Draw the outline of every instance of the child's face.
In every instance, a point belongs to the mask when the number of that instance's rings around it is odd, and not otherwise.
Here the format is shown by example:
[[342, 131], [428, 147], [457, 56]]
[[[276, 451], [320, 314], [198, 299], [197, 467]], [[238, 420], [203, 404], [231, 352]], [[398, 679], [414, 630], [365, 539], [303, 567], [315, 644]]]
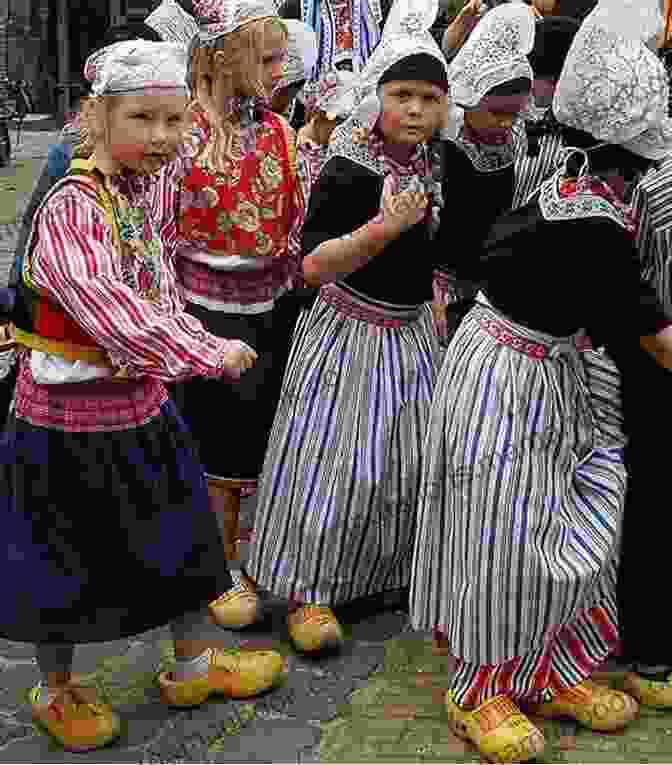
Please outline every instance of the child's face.
[[434, 132], [440, 127], [446, 107], [446, 96], [440, 88], [427, 82], [410, 80], [405, 82], [400, 80], [386, 83], [380, 89], [380, 95], [382, 110], [379, 122], [379, 128], [385, 140], [390, 143], [413, 147], [420, 143], [430, 140]]
[[270, 97], [276, 85], [282, 77], [284, 64], [287, 54], [287, 38], [283, 27], [277, 23], [266, 25], [263, 43], [261, 77], [266, 94]]
[[131, 95], [119, 97], [108, 111], [108, 134], [110, 156], [124, 169], [143, 174], [155, 173], [163, 165], [175, 157], [176, 151], [184, 136], [187, 101], [186, 95], [175, 92], [173, 94], [141, 95]]

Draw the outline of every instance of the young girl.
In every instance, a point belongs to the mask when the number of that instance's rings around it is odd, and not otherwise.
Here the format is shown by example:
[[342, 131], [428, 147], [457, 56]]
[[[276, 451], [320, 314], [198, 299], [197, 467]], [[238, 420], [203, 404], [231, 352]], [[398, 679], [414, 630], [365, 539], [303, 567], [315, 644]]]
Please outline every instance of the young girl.
[[569, 48], [579, 27], [579, 22], [567, 17], [546, 17], [536, 22], [534, 47], [529, 56], [529, 61], [535, 74], [532, 91], [533, 99], [526, 117], [525, 125], [527, 140], [518, 143], [515, 160], [515, 188], [512, 203], [512, 210], [522, 206], [544, 180], [548, 179], [557, 169], [564, 144], [561, 127], [553, 117], [551, 106], [554, 92]]
[[423, 4], [415, 16], [400, 2], [393, 9], [382, 40], [363, 71], [359, 85], [360, 100], [351, 117], [331, 137], [329, 157], [312, 191], [303, 234], [305, 280], [321, 288], [318, 300], [295, 336], [263, 473], [248, 572], [253, 579], [279, 597], [290, 600], [289, 633], [297, 649], [308, 652], [341, 645], [344, 635], [331, 607], [362, 597], [408, 588], [422, 441], [434, 384], [436, 340], [431, 314], [424, 303], [430, 289], [433, 258], [431, 235], [441, 201], [434, 184], [435, 159], [426, 146], [446, 114], [447, 73], [442, 54], [427, 32], [436, 16], [437, 4]]
[[[282, 667], [282, 658], [271, 652], [224, 652], [203, 645], [208, 603], [232, 585], [222, 556], [216, 520], [208, 509], [207, 490], [191, 437], [167, 395], [162, 381], [198, 376], [237, 378], [253, 365], [257, 354], [242, 342], [214, 337], [185, 312], [175, 278], [170, 236], [159, 236], [155, 212], [147, 202], [149, 188], [157, 184], [156, 199], [169, 200], [174, 190], [165, 186], [166, 175], [154, 175], [174, 154], [184, 127], [186, 58], [183, 47], [134, 40], [108, 47], [88, 59], [85, 75], [93, 88], [82, 117], [93, 151], [89, 160], [74, 161], [71, 173], [54, 188], [37, 212], [21, 273], [13, 276], [19, 293], [14, 314], [17, 342], [22, 348], [13, 410], [0, 445], [2, 477], [0, 571], [5, 584], [0, 633], [6, 639], [35, 643], [42, 683], [31, 692], [32, 716], [70, 751], [96, 749], [119, 735], [119, 720], [109, 707], [97, 700], [94, 691], [74, 685], [71, 673], [75, 643], [117, 640], [170, 622], [177, 661], [173, 671], [158, 677], [164, 701], [175, 706], [197, 706], [214, 693], [243, 697], [271, 687]], [[83, 381], [54, 385], [59, 376]]]
[[[570, 717], [594, 731], [621, 729], [636, 717], [639, 705], [630, 696], [592, 682], [591, 675], [616, 647], [618, 639], [615, 582], [626, 481], [622, 433], [613, 427], [612, 413], [595, 394], [600, 382], [583, 357], [585, 331], [617, 361], [626, 386], [638, 372], [627, 356], [641, 345], [668, 369], [672, 367], [672, 315], [663, 309], [640, 276], [634, 243], [635, 222], [616, 190], [623, 184], [623, 167], [669, 149], [663, 138], [660, 105], [667, 97], [661, 65], [640, 41], [628, 41], [587, 20], [575, 38], [555, 93], [554, 108], [558, 121], [577, 129], [576, 136], [590, 151], [573, 158], [523, 207], [498, 219], [477, 261], [463, 267], [468, 276], [483, 284], [483, 291], [449, 347], [438, 380], [426, 443], [412, 593], [412, 622], [417, 629], [441, 628], [458, 663], [446, 701], [451, 729], [475, 743], [484, 757], [500, 762], [523, 762], [537, 755], [545, 746], [541, 733], [522, 712], [544, 717]], [[608, 71], [620, 73], [617, 88], [601, 88]], [[605, 174], [600, 178], [587, 174], [588, 159]]]
[[[672, 709], [672, 649], [664, 631], [654, 628], [655, 610], [653, 588], [642, 587], [642, 581], [666, 581], [666, 543], [670, 526], [667, 512], [660, 512], [660, 477], [667, 468], [664, 464], [665, 449], [660, 448], [669, 431], [668, 407], [658, 405], [670, 395], [672, 376], [640, 354], [638, 376], [623, 389], [625, 415], [629, 438], [625, 454], [629, 480], [625, 508], [619, 578], [620, 627], [624, 657], [635, 666], [626, 677], [627, 689], [644, 705], [665, 709]], [[670, 256], [672, 240], [669, 215], [672, 192], [672, 157], [668, 151], [645, 176], [634, 191], [633, 208], [638, 217], [638, 246], [642, 270], [668, 311], [672, 311], [672, 293]], [[671, 6], [667, 4], [664, 33], [660, 38], [661, 42], [669, 35]], [[669, 118], [663, 122], [665, 132], [672, 136], [672, 122]]]
[[445, 267], [436, 272], [434, 286], [435, 302], [443, 346], [447, 344], [459, 323], [473, 303], [476, 287], [470, 283], [456, 281], [452, 275], [458, 263], [476, 258], [479, 247], [496, 217], [511, 206], [515, 184], [515, 156], [525, 137], [520, 113], [527, 108], [533, 75], [526, 55], [532, 50], [534, 39], [534, 19], [529, 7], [522, 3], [507, 3], [486, 13], [449, 67], [452, 105], [450, 126], [446, 133], [448, 140], [443, 141], [446, 193], [459, 188], [459, 194], [452, 193], [447, 212], [453, 221], [459, 221], [460, 236], [444, 254]]
[[[189, 80], [196, 101], [188, 167], [172, 180], [180, 185], [178, 272], [190, 313], [217, 337], [240, 336], [260, 353], [259, 361], [244, 379], [233, 385], [205, 379], [189, 381], [183, 388], [183, 413], [197, 440], [206, 472], [212, 509], [222, 516], [226, 528], [225, 557], [234, 560], [242, 491], [256, 487], [278, 398], [291, 336], [293, 308], [279, 299], [293, 286], [298, 269], [299, 242], [295, 239], [304, 216], [300, 185], [295, 180], [295, 139], [285, 120], [264, 106], [280, 78], [291, 34], [293, 49], [301, 50], [300, 38], [291, 29], [307, 30], [299, 21], [289, 27], [279, 19], [270, 0], [236, 0], [232, 2], [197, 0], [192, 8], [199, 30], [191, 44]], [[222, 626], [243, 627], [259, 616], [259, 602], [252, 585], [243, 578], [237, 586], [212, 605], [213, 615]], [[181, 24], [167, 4], [160, 9], [167, 23]]]
[[322, 74], [319, 79], [304, 88], [303, 99], [307, 116], [306, 125], [299, 132], [297, 140], [297, 172], [303, 188], [304, 199], [308, 202], [312, 187], [317, 180], [327, 158], [329, 141], [336, 127], [350, 116], [354, 108], [355, 102], [354, 86], [356, 81], [355, 75], [351, 72], [331, 69]]

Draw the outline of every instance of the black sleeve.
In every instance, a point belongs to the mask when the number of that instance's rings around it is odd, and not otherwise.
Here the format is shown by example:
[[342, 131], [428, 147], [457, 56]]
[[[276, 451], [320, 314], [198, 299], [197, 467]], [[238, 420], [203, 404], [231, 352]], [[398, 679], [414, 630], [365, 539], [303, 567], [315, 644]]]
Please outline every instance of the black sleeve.
[[634, 240], [618, 225], [606, 219], [592, 219], [584, 237], [585, 246], [590, 247], [596, 257], [596, 263], [602, 275], [602, 288], [595, 297], [595, 309], [591, 331], [602, 338], [607, 346], [623, 339], [631, 339], [654, 334], [672, 324], [672, 315], [658, 299], [655, 288], [644, 280], [641, 273], [641, 266]]
[[319, 177], [312, 189], [303, 229], [303, 252], [304, 258], [323, 242], [346, 235], [353, 232], [371, 220], [379, 211], [382, 186], [382, 178], [345, 158], [333, 157], [325, 164]]

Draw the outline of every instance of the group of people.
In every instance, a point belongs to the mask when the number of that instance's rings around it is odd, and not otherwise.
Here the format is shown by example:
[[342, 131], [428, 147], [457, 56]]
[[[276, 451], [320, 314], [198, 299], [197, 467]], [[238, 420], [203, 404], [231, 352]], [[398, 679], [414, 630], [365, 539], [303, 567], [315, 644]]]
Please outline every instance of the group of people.
[[[92, 53], [84, 70], [91, 91], [54, 151], [35, 194], [2, 304], [12, 322], [17, 376], [0, 448], [0, 574], [5, 583], [0, 637], [33, 643], [42, 680], [29, 694], [34, 719], [70, 751], [97, 749], [121, 735], [115, 712], [72, 678], [75, 644], [118, 639], [170, 622], [176, 663], [157, 679], [167, 705], [195, 707], [215, 693], [244, 698], [272, 689], [287, 668], [272, 650], [222, 650], [204, 640], [208, 621], [237, 631], [261, 619], [267, 592], [287, 601], [289, 635], [298, 652], [338, 650], [345, 640], [335, 607], [390, 592], [407, 599], [413, 627], [433, 634], [434, 648], [456, 658], [446, 705], [448, 725], [493, 762], [523, 762], [541, 754], [545, 738], [527, 715], [573, 718], [594, 731], [616, 731], [636, 718], [640, 704], [672, 708], [672, 657], [663, 631], [651, 628], [668, 535], [658, 487], [664, 470], [665, 387], [672, 364], [672, 300], [669, 280], [672, 129], [667, 75], [658, 52], [667, 42], [669, 9], [657, 0], [601, 0], [584, 19], [540, 15], [536, 6], [513, 0], [483, 12], [473, 0], [445, 31], [442, 49], [431, 32], [439, 12], [437, 0], [396, 0], [389, 10], [367, 1], [303, 3], [298, 18], [282, 18], [272, 0], [163, 0], [143, 28]], [[241, 497], [257, 492], [254, 532], [244, 568], [235, 561]], [[623, 692], [590, 679], [615, 650], [631, 663]]]

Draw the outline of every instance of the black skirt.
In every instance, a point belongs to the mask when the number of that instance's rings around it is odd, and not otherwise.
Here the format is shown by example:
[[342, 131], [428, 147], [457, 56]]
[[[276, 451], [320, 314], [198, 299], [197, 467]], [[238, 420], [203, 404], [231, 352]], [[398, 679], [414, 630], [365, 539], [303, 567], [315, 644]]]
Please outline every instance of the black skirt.
[[292, 333], [303, 304], [297, 296], [290, 294], [278, 299], [273, 310], [261, 314], [243, 315], [211, 311], [191, 303], [187, 307], [188, 312], [200, 321], [210, 333], [222, 338], [243, 340], [258, 352], [258, 362], [236, 382], [195, 378], [181, 385], [181, 410], [199, 446], [199, 453], [207, 474], [215, 478], [248, 481], [256, 481], [261, 473], [268, 440], [279, 398], [282, 380], [289, 353]]
[[197, 610], [233, 586], [223, 553], [218, 523], [209, 508], [206, 482], [190, 434], [171, 401], [165, 402], [158, 417], [139, 427], [119, 432], [73, 433], [33, 426], [11, 414], [0, 443], [0, 476], [3, 484], [0, 500], [0, 577], [3, 592], [0, 613], [0, 637], [23, 642], [98, 642], [123, 638], [165, 624], [188, 611]]

